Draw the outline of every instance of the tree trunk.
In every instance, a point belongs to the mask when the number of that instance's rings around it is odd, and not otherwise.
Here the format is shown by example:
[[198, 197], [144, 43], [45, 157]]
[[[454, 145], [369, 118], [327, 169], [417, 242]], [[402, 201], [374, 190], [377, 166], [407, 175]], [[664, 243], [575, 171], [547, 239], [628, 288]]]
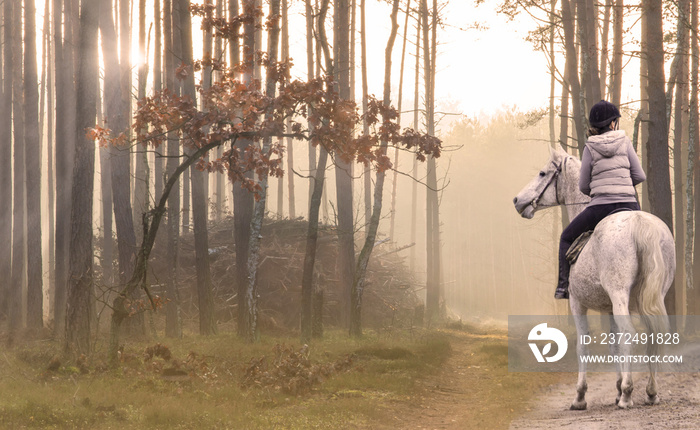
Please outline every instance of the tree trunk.
[[575, 44], [574, 23], [574, 19], [571, 8], [571, 0], [562, 0], [562, 24], [564, 32], [565, 51], [570, 90], [572, 108], [579, 156], [582, 154], [586, 142], [585, 114], [582, 110], [581, 95], [581, 85], [579, 80], [578, 67], [578, 61]]
[[[233, 37], [229, 42], [229, 54], [232, 67], [240, 65], [240, 42], [239, 38], [240, 34], [240, 26], [239, 21], [235, 21], [233, 25], [233, 32], [236, 37]], [[235, 17], [239, 17], [239, 4], [238, 0], [229, 0], [229, 18], [231, 21]]]
[[[111, 164], [110, 159], [112, 155], [111, 148], [104, 147], [99, 149], [100, 163], [100, 179], [102, 203], [101, 207], [102, 211], [102, 221], [103, 233], [101, 262], [103, 279], [104, 286], [111, 286], [115, 282], [113, 271], [113, 202], [111, 172]], [[98, 120], [100, 115], [98, 106]]]
[[[426, 218], [426, 254], [427, 258], [426, 269], [426, 316], [429, 324], [436, 321], [440, 313], [440, 300], [441, 294], [440, 290], [439, 225], [439, 213], [438, 206], [436, 165], [434, 157], [428, 156], [427, 163]], [[429, 12], [426, 0], [422, 0], [424, 65], [427, 134], [434, 135], [434, 90], [436, 47], [437, 6], [433, 1], [432, 22], [428, 25]], [[428, 36], [430, 29], [433, 37]]]
[[[141, 240], [142, 229], [138, 228], [139, 221], [144, 213], [147, 212], [150, 205], [149, 183], [150, 179], [150, 174], [148, 162], [148, 153], [142, 145], [138, 144], [134, 146], [135, 157], [134, 192], [133, 199], [132, 218], [137, 242]], [[146, 47], [148, 43], [146, 31], [146, 0], [139, 0], [139, 23], [138, 32], [139, 56], [142, 60], [138, 70], [138, 99], [143, 99], [146, 95], [147, 81], [149, 69], [149, 61], [146, 50]], [[150, 31], [148, 36], [150, 39]]]
[[[403, 95], [403, 90], [405, 58], [408, 29], [408, 25], [410, 13], [410, 0], [407, 0], [405, 19], [400, 67], [399, 86], [397, 108], [399, 112], [398, 122], [399, 126], [401, 123]], [[398, 179], [399, 150], [395, 148], [394, 156], [391, 200], [390, 217], [390, 229], [389, 238], [394, 242], [396, 241], [395, 236], [395, 222]]]
[[[347, 306], [350, 300], [355, 260], [354, 231], [353, 182], [352, 164], [336, 158], [335, 174], [336, 180], [337, 218], [338, 250], [337, 265], [341, 288], [341, 293]], [[333, 69], [339, 97], [346, 100], [350, 98], [349, 77], [349, 5], [348, 0], [336, 0], [334, 11], [334, 47], [337, 52]]]
[[[408, 25], [410, 13], [410, 0], [407, 0], [405, 17], [401, 56], [399, 82], [399, 86], [397, 108], [399, 112], [398, 123], [400, 126], [401, 122], [401, 116], [403, 97], [403, 90], [405, 58], [408, 29]], [[389, 238], [395, 242], [395, 220], [396, 210], [397, 190], [399, 155], [399, 150], [395, 148], [394, 155], [391, 201], [390, 216], [390, 229]]]
[[[643, 12], [641, 18], [640, 57], [640, 107], [639, 116], [640, 120], [639, 133], [640, 139], [642, 143], [641, 148], [641, 162], [644, 170], [648, 173], [649, 169], [649, 158], [647, 142], [649, 138], [649, 98], [648, 87], [649, 83], [648, 58], [648, 18], [647, 14]], [[649, 204], [649, 183], [648, 181], [640, 185], [642, 189], [640, 200], [641, 208], [646, 211], [650, 211]]]
[[[365, 242], [357, 261], [357, 265], [355, 269], [352, 287], [350, 329], [351, 336], [358, 337], [362, 335], [361, 315], [362, 301], [366, 273], [372, 251], [375, 244], [381, 213], [383, 197], [383, 189], [386, 173], [382, 170], [377, 170], [372, 214], [368, 224]], [[399, 0], [393, 0], [391, 19], [392, 26], [388, 42], [385, 51], [385, 60], [383, 104], [390, 107], [392, 52], [398, 30], [397, 18], [399, 5]], [[380, 151], [383, 156], [387, 154], [388, 141], [381, 141], [380, 146]]]
[[[366, 36], [366, 0], [360, 0], [361, 45], [361, 66], [362, 88], [362, 110], [363, 116], [366, 115], [368, 107], [368, 96], [367, 59], [366, 47], [367, 43]], [[371, 170], [370, 164], [363, 166], [363, 185], [364, 207], [364, 218], [365, 232], [367, 235], [372, 211], [372, 193]], [[363, 117], [363, 133], [368, 136], [369, 133], [368, 120]], [[353, 312], [351, 307], [351, 316]]]
[[[17, 25], [22, 19], [17, 19], [21, 12], [21, 6], [5, 3], [5, 33], [7, 37], [5, 41], [6, 51], [9, 54], [5, 61], [9, 62], [10, 74], [6, 76], [8, 80], [12, 103], [12, 124], [14, 128], [13, 154], [14, 168], [13, 176], [12, 225], [12, 255], [11, 278], [8, 303], [10, 340], [12, 340], [14, 335], [22, 326], [22, 281], [24, 273], [24, 143], [24, 132], [22, 104], [23, 96], [21, 89], [22, 75], [22, 44], [21, 36], [17, 34]], [[10, 52], [6, 50], [8, 44]]]
[[700, 22], [698, 15], [698, 0], [691, 0], [691, 39], [692, 52], [690, 68], [691, 72], [689, 126], [689, 144], [687, 183], [687, 230], [685, 258], [686, 266], [686, 286], [689, 305], [688, 310], [688, 315], [700, 315], [700, 289], [694, 281], [700, 279], [700, 259], [697, 252], [700, 248], [700, 235], [697, 231], [697, 224], [693, 221], [700, 212], [700, 168], [697, 157], [700, 152], [700, 116], [698, 110], [699, 98], [698, 94], [700, 82], [699, 76], [700, 60], [700, 47], [698, 41], [698, 26]]
[[[207, 227], [208, 219], [208, 211], [207, 192], [205, 184], [208, 179], [207, 172], [191, 167], [190, 173], [193, 207], [193, 222], [195, 249], [197, 288], [199, 307], [199, 322], [200, 334], [205, 335], [216, 334], [216, 326], [210, 269], [208, 235]], [[192, 37], [192, 26], [190, 14], [185, 12], [181, 14], [181, 25], [183, 53], [182, 61], [189, 67], [193, 66]], [[197, 96], [195, 87], [194, 74], [190, 73], [184, 81], [184, 94], [195, 101]], [[179, 0], [182, 11], [189, 11], [189, 0]], [[187, 150], [188, 154], [193, 151]]]
[[[564, 78], [562, 83], [561, 94], [560, 121], [560, 127], [559, 142], [562, 148], [568, 153], [570, 147], [568, 133], [570, 117], [569, 114], [569, 97], [570, 91], [568, 75], [568, 65], [565, 65], [565, 69]], [[568, 58], [565, 62], [569, 62]]]
[[[286, 138], [287, 158], [288, 206], [290, 219], [296, 219], [294, 172], [294, 147], [292, 137]], [[289, 10], [288, 0], [282, 0], [282, 40], [281, 57], [283, 61], [289, 61], [289, 31], [288, 8]], [[291, 119], [287, 119], [287, 127], [291, 126]]]
[[93, 284], [93, 268], [92, 229], [83, 227], [92, 225], [93, 194], [84, 190], [93, 190], [94, 172], [94, 141], [87, 137], [85, 130], [96, 125], [96, 103], [98, 87], [98, 26], [99, 2], [83, 2], [81, 6], [79, 48], [79, 58], [77, 78], [77, 110], [75, 166], [73, 173], [73, 181], [69, 262], [69, 276], [66, 318], [66, 349], [76, 355], [90, 352], [90, 306]]
[[[105, 110], [106, 122], [116, 135], [124, 133], [125, 141], [120, 145], [116, 145], [109, 149], [109, 157], [114, 215], [116, 230], [119, 267], [119, 283], [123, 284], [132, 276], [136, 250], [136, 240], [133, 223], [130, 190], [130, 146], [128, 142], [129, 93], [125, 91], [123, 68], [119, 60], [119, 47], [115, 25], [111, 14], [104, 13], [100, 15], [100, 30], [103, 56], [105, 64]], [[130, 331], [135, 334], [145, 334], [145, 326], [142, 314], [138, 313], [135, 319], [131, 319]], [[105, 10], [109, 10], [112, 0], [102, 0], [101, 7]]]
[[[264, 218], [268, 184], [268, 174], [258, 174], [260, 190], [257, 196], [250, 228], [249, 257], [247, 264], [248, 280], [245, 294], [247, 305], [246, 337], [249, 342], [259, 340], [257, 297], [257, 274], [260, 254], [261, 230]], [[279, 39], [279, 24], [280, 0], [270, 0], [270, 19], [271, 25], [269, 31], [267, 56], [272, 65], [268, 67], [265, 93], [268, 98], [274, 98], [276, 91], [276, 78], [272, 71], [277, 60]], [[263, 137], [262, 154], [268, 154], [271, 146], [271, 137]], [[266, 120], [271, 120], [274, 113], [270, 110], [265, 113]]]
[[606, 0], [604, 6], [603, 4], [604, 10], [600, 48], [600, 65], [599, 69], [600, 93], [602, 99], [607, 99], [606, 90], [608, 59], [609, 34], [612, 3], [613, 0]]
[[683, 142], [687, 140], [689, 101], [688, 69], [689, 63], [689, 30], [686, 24], [690, 18], [689, 0], [679, 0], [679, 14], [677, 26], [677, 54], [679, 63], [676, 84], [674, 124], [673, 162], [674, 182], [675, 231], [677, 263], [675, 281], [681, 288], [677, 289], [677, 308], [680, 314], [686, 314], [684, 278], [685, 274], [684, 260], [683, 256], [685, 251], [685, 210], [686, 206], [683, 195], [684, 175], [684, 151], [687, 151]]
[[113, 301], [112, 306], [113, 311], [111, 320], [108, 359], [112, 365], [118, 365], [118, 354], [120, 331], [121, 324], [129, 314], [126, 299], [138, 288], [144, 286], [146, 276], [148, 260], [154, 244], [161, 221], [166, 212], [166, 205], [172, 191], [177, 191], [176, 185], [182, 173], [209, 151], [220, 145], [219, 140], [198, 149], [181, 163], [164, 184], [163, 191], [159, 198], [157, 205], [143, 218], [143, 239], [137, 255], [134, 272], [131, 278]]
[[67, 298], [70, 219], [72, 200], [72, 188], [74, 156], [76, 136], [76, 94], [74, 80], [73, 48], [75, 41], [72, 36], [74, 27], [72, 1], [54, 0], [54, 22], [53, 29], [54, 33], [56, 85], [56, 142], [55, 146], [56, 156], [56, 206], [55, 229], [55, 280], [56, 286], [54, 298], [54, 333], [61, 338], [65, 335], [66, 309]]
[[601, 88], [598, 64], [597, 32], [596, 29], [597, 15], [596, 11], [597, 7], [595, 3], [585, 0], [577, 0], [577, 15], [579, 19], [579, 31], [582, 57], [583, 61], [581, 66], [584, 89], [586, 96], [586, 111], [601, 99]]
[[[12, 39], [13, 6], [11, 2], [6, 2], [2, 5], [3, 11], [3, 38], [5, 42], [2, 48], [3, 58], [3, 76], [2, 99], [0, 103], [0, 148], [7, 156], [0, 158], [0, 199], [3, 203], [0, 207], [0, 235], [3, 239], [0, 245], [0, 270], [6, 274], [11, 273], [12, 233], [12, 158], [8, 155], [12, 153], [12, 101], [13, 81], [12, 76], [14, 64], [12, 57], [12, 43], [8, 42]], [[0, 284], [0, 318], [8, 317], [12, 284], [10, 279], [6, 276]]]
[[309, 223], [306, 238], [305, 254], [302, 273], [301, 321], [301, 343], [307, 343], [312, 339], [313, 323], [313, 278], [317, 247], [319, 218], [322, 192], [324, 186], [325, 174], [325, 170], [328, 154], [325, 149], [321, 148], [316, 175], [313, 179], [315, 184], [310, 202], [308, 219]]
[[610, 76], [611, 98], [611, 102], [617, 106], [620, 106], [621, 96], [622, 80], [623, 46], [624, 3], [624, 0], [614, 0], [613, 23], [613, 58]]
[[[548, 43], [549, 45], [550, 71], [549, 69], [550, 77], [549, 117], [549, 122], [550, 144], [552, 148], [555, 148], [556, 137], [555, 132], [555, 106], [556, 71], [554, 43], [555, 33], [555, 26], [551, 25], [549, 33], [549, 39]], [[555, 14], [556, 0], [550, 0], [550, 19], [553, 23], [555, 20]]]
[[[649, 158], [648, 183], [650, 211], [663, 220], [673, 232], [673, 220], [669, 169], [668, 136], [666, 109], [663, 42], [662, 0], [644, 0], [644, 13], [647, 17], [648, 22], [647, 29], [648, 33], [647, 37], [648, 47], [646, 51], [649, 76], [648, 81], [649, 107], [649, 139], [647, 143]], [[665, 300], [667, 312], [671, 315], [675, 315], [675, 289], [673, 285], [667, 294]]]
[[[420, 61], [421, 41], [422, 19], [422, 13], [418, 13], [416, 17], [415, 63], [414, 70], [414, 95], [413, 118], [413, 128], [419, 131], [419, 111], [420, 89]], [[412, 244], [416, 244], [417, 234], [417, 207], [418, 203], [417, 194], [417, 181], [412, 181], [410, 238]], [[412, 272], [416, 272], [416, 247], [412, 246], [410, 252], [410, 268]], [[418, 177], [418, 160], [414, 157], [412, 169], [412, 178]]]
[[[318, 162], [312, 179], [313, 189], [309, 202], [308, 227], [304, 261], [303, 265], [301, 286], [302, 290], [301, 299], [301, 341], [306, 344], [311, 340], [313, 332], [313, 318], [314, 268], [317, 250], [318, 230], [321, 202], [324, 188], [325, 174], [328, 154], [325, 149], [321, 146]], [[317, 27], [319, 40], [318, 45], [323, 47], [326, 56], [325, 60], [327, 72], [332, 73], [334, 66], [328, 51], [328, 43], [325, 31], [325, 22], [329, 4], [329, 0], [322, 0], [318, 15]], [[321, 121], [326, 121], [322, 117]]]
[[13, 245], [12, 258], [12, 279], [9, 327], [11, 340], [16, 332], [22, 327], [22, 290], [25, 277], [25, 225], [26, 221], [25, 204], [25, 184], [24, 115], [24, 96], [22, 90], [22, 48], [21, 27], [17, 28], [18, 23], [21, 23], [21, 8], [18, 4], [12, 9], [13, 19], [12, 27], [13, 31], [11, 40], [12, 48], [13, 66], [12, 79], [14, 84], [13, 89], [14, 166], [13, 177], [14, 181], [13, 204], [13, 230], [12, 241]]
[[[247, 269], [252, 218], [254, 209], [254, 200], [252, 194], [240, 186], [234, 184], [233, 191], [234, 213], [234, 239], [236, 250], [236, 267], [238, 303], [238, 334], [242, 337], [247, 337], [251, 329], [247, 324], [250, 320], [250, 311], [247, 307], [246, 294], [248, 283], [248, 273]], [[252, 84], [255, 65], [254, 54], [256, 50], [255, 39], [255, 25], [252, 19], [247, 19], [244, 25], [243, 58], [244, 69], [242, 82], [246, 85]], [[243, 0], [243, 14], [248, 17], [252, 16], [256, 4], [255, 0]], [[245, 139], [238, 139], [234, 148], [241, 153], [253, 142]], [[251, 178], [252, 171], [246, 174]]]
[[[209, 178], [213, 179], [213, 191], [215, 195], [213, 200], [214, 204], [215, 218], [219, 222], [223, 217], [224, 209], [225, 187], [225, 176], [220, 174], [214, 175], [205, 175], [205, 185], [206, 193], [209, 194]], [[222, 37], [217, 37], [214, 46], [214, 58], [221, 61], [225, 61], [225, 55]], [[224, 8], [224, 0], [216, 0], [215, 11], [216, 9], [216, 18], [225, 19]], [[212, 35], [209, 31], [209, 36], [205, 38], [205, 45], [208, 45], [208, 51], [205, 47], [205, 51], [212, 53]], [[223, 148], [220, 147], [215, 150], [215, 158], [220, 159], [223, 153]], [[214, 76], [216, 82], [220, 82], [222, 73], [217, 71]], [[229, 39], [228, 43], [233, 45], [235, 40], [236, 46], [238, 43], [238, 36]], [[193, 194], [193, 208], [195, 206]], [[211, 75], [208, 79], [211, 79]]]
[[[154, 0], [154, 24], [155, 28], [154, 45], [154, 91], [158, 92], [163, 89], [162, 78], [163, 78], [162, 55], [162, 29], [161, 24], [163, 15], [161, 11], [161, 5], [160, 0]], [[164, 185], [164, 158], [160, 156], [160, 152], [156, 151], [154, 162], [154, 195], [157, 197], [162, 194]]]
[[24, 0], [24, 91], [25, 107], [24, 111], [25, 141], [26, 200], [27, 210], [27, 327], [31, 329], [39, 329], [43, 327], [43, 291], [41, 193], [41, 143], [39, 133], [39, 125], [38, 108], [39, 104], [37, 63], [36, 56], [36, 10], [34, 0]]
[[[314, 70], [315, 70], [313, 34], [315, 13], [310, 0], [305, 0], [306, 37], [307, 63], [307, 80], [311, 81], [315, 75]], [[316, 170], [316, 148], [309, 141], [308, 153], [309, 175], [308, 202], [310, 206], [315, 185]], [[310, 122], [309, 126], [311, 129], [312, 125]]]
[[[166, 295], [169, 301], [166, 305], [166, 324], [165, 333], [167, 337], [178, 338], [182, 337], [182, 322], [179, 295], [179, 278], [177, 272], [179, 268], [179, 254], [180, 216], [180, 186], [178, 182], [168, 202], [167, 264], [169, 270]], [[166, 72], [166, 85], [169, 90], [176, 95], [180, 95], [180, 85], [175, 79], [175, 58], [179, 58], [181, 51], [179, 32], [177, 28], [180, 22], [178, 0], [164, 0], [164, 40]], [[179, 164], [178, 159], [180, 154], [179, 141], [175, 132], [169, 131], [167, 141], [167, 150], [168, 159], [165, 166], [167, 177], [171, 177]]]

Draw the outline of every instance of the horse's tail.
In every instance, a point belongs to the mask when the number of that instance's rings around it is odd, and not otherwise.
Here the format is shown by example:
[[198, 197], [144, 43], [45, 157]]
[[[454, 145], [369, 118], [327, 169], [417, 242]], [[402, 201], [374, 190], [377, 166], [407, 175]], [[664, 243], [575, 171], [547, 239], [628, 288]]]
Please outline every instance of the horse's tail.
[[663, 333], [668, 331], [668, 324], [667, 312], [664, 302], [665, 293], [664, 288], [670, 282], [667, 278], [670, 271], [666, 267], [662, 244], [666, 238], [664, 229], [660, 228], [643, 215], [631, 217], [630, 221], [636, 246], [639, 265], [639, 276], [638, 311], [647, 324], [649, 330], [653, 333]]

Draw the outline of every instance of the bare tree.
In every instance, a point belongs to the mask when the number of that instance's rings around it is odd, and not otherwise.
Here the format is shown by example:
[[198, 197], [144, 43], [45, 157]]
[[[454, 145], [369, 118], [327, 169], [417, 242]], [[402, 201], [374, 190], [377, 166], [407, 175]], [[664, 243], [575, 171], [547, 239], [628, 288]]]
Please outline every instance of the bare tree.
[[[418, 13], [416, 17], [416, 29], [414, 79], [414, 95], [413, 118], [413, 128], [419, 130], [419, 111], [420, 89], [420, 62], [422, 19], [422, 14]], [[411, 243], [416, 243], [417, 233], [417, 198], [418, 184], [414, 180], [412, 184], [411, 203], [411, 214], [410, 233]], [[413, 246], [410, 251], [410, 267], [414, 272], [416, 268], [416, 250]], [[417, 178], [418, 170], [418, 159], [413, 159], [412, 176]]]
[[[197, 291], [199, 307], [199, 322], [200, 334], [205, 335], [215, 334], [217, 330], [216, 326], [209, 257], [209, 246], [207, 226], [208, 222], [208, 213], [207, 194], [205, 184], [208, 179], [208, 173], [196, 168], [190, 168], [190, 174], [193, 208], [192, 214], [193, 218], [193, 227], [195, 247], [195, 264], [197, 283]], [[192, 26], [190, 13], [183, 11], [189, 11], [190, 0], [179, 0], [182, 11], [180, 25], [182, 36], [182, 61], [189, 68], [193, 67]], [[184, 94], [196, 103], [197, 97], [193, 73], [189, 73], [184, 82]]]
[[[353, 184], [352, 164], [341, 159], [336, 159], [335, 166], [337, 213], [338, 255], [337, 259], [338, 275], [340, 280], [342, 295], [350, 300], [355, 261], [354, 231]], [[349, 0], [336, 0], [334, 10], [334, 49], [335, 55], [333, 68], [339, 96], [343, 99], [350, 99], [349, 72], [350, 61], [349, 56]]]
[[[182, 323], [179, 294], [179, 285], [177, 272], [179, 268], [179, 251], [181, 199], [179, 183], [176, 183], [175, 190], [171, 195], [168, 204], [168, 219], [167, 258], [169, 271], [167, 291], [167, 295], [170, 302], [166, 304], [166, 326], [165, 333], [167, 337], [180, 338], [182, 334]], [[180, 95], [180, 84], [175, 80], [176, 59], [181, 55], [181, 40], [179, 32], [180, 12], [178, 0], [164, 0], [164, 24], [163, 29], [164, 37], [166, 86], [169, 91], [176, 95]], [[167, 139], [167, 154], [166, 171], [167, 177], [172, 176], [179, 165], [178, 158], [180, 154], [179, 140], [175, 132], [169, 131]], [[183, 182], [187, 180], [183, 172]]]
[[[312, 191], [309, 205], [308, 220], [308, 228], [306, 237], [305, 252], [302, 273], [301, 316], [300, 320], [301, 330], [301, 342], [307, 342], [311, 340], [313, 332], [313, 294], [314, 290], [313, 281], [317, 249], [318, 231], [321, 202], [324, 187], [326, 166], [329, 154], [324, 148], [320, 148], [318, 163], [311, 179], [312, 183]], [[327, 73], [333, 73], [334, 65], [329, 52], [328, 42], [325, 29], [325, 24], [330, 0], [322, 0], [317, 17], [317, 29], [319, 46], [323, 49]], [[313, 30], [308, 27], [309, 21], [307, 16], [307, 31]], [[307, 13], [309, 12], [308, 1], [307, 2]]]
[[55, 85], [56, 93], [56, 183], [55, 253], [56, 257], [55, 276], [56, 287], [54, 298], [54, 333], [59, 336], [64, 336], [68, 278], [68, 263], [70, 234], [70, 219], [72, 200], [72, 177], [76, 136], [76, 96], [74, 76], [75, 72], [74, 62], [75, 28], [74, 15], [77, 11], [73, 10], [75, 4], [70, 0], [53, 0], [54, 22], [55, 69], [56, 75]]
[[93, 268], [92, 229], [83, 227], [92, 225], [93, 194], [83, 190], [92, 190], [94, 180], [94, 141], [86, 134], [85, 130], [96, 126], [96, 105], [98, 86], [98, 30], [99, 2], [82, 2], [80, 16], [79, 57], [77, 79], [77, 92], [76, 133], [77, 137], [73, 178], [70, 248], [69, 255], [69, 276], [66, 318], [66, 349], [76, 354], [89, 353], [91, 349], [90, 338], [91, 329], [90, 314], [91, 293], [93, 286]]
[[[250, 229], [254, 207], [253, 195], [247, 190], [234, 184], [233, 191], [234, 215], [234, 239], [236, 250], [236, 281], [238, 298], [238, 335], [246, 338], [252, 329], [248, 327], [249, 315], [248, 303], [245, 296], [248, 285], [248, 272], [247, 268], [249, 251]], [[255, 66], [256, 36], [255, 22], [254, 18], [256, 9], [256, 0], [243, 0], [243, 13], [247, 18], [244, 25], [243, 48], [243, 63], [244, 69], [242, 81], [245, 85], [252, 85]], [[253, 143], [245, 138], [237, 141], [235, 149], [240, 153]], [[252, 178], [252, 171], [246, 175]]]
[[[132, 215], [133, 222], [138, 225], [143, 213], [147, 212], [150, 205], [149, 197], [149, 178], [150, 174], [148, 162], [148, 154], [141, 145], [136, 145], [134, 149], [135, 153], [134, 184]], [[139, 56], [142, 60], [138, 68], [138, 82], [137, 95], [139, 99], [145, 98], [146, 94], [147, 82], [149, 70], [149, 63], [146, 51], [147, 41], [150, 37], [150, 31], [147, 39], [146, 28], [146, 0], [139, 0], [138, 4], [138, 34]], [[135, 232], [138, 242], [142, 233], [139, 228], [135, 228]]]
[[[439, 230], [440, 226], [439, 215], [436, 163], [434, 157], [428, 157], [427, 164], [427, 174], [426, 183], [428, 188], [426, 192], [426, 254], [427, 258], [426, 269], [426, 317], [429, 322], [435, 321], [441, 314], [441, 290], [440, 235]], [[427, 133], [432, 136], [435, 134], [435, 115], [434, 97], [437, 43], [436, 37], [438, 8], [436, 0], [433, 0], [432, 14], [430, 14], [426, 0], [422, 0], [421, 11], [423, 22], [423, 37], [425, 94]], [[428, 23], [429, 15], [432, 19], [430, 24]], [[429, 37], [429, 29], [432, 34]]]
[[571, 0], [561, 0], [562, 25], [564, 32], [564, 38], [567, 69], [567, 75], [569, 80], [569, 84], [573, 116], [576, 133], [578, 151], [581, 156], [585, 144], [585, 111], [581, 97], [581, 84], [579, 79], [578, 62], [575, 44], [575, 35], [574, 30], [575, 24], [574, 17], [571, 5]]
[[[368, 225], [366, 238], [358, 259], [353, 281], [351, 300], [350, 334], [357, 337], [362, 334], [361, 318], [362, 298], [365, 282], [365, 276], [373, 248], [375, 244], [381, 214], [384, 182], [386, 174], [384, 170], [378, 169], [376, 176], [372, 213]], [[394, 0], [391, 15], [392, 27], [385, 51], [385, 61], [383, 103], [385, 107], [390, 107], [392, 51], [398, 30], [397, 18], [399, 5], [399, 0]], [[388, 143], [385, 139], [380, 142], [380, 150], [382, 154], [386, 155]]]
[[[0, 269], [6, 274], [11, 273], [12, 233], [12, 159], [9, 155], [12, 151], [12, 120], [13, 98], [13, 72], [14, 64], [12, 50], [13, 10], [13, 2], [6, 2], [2, 5], [3, 11], [3, 35], [4, 43], [2, 47], [3, 53], [3, 87], [0, 117], [0, 147], [8, 156], [0, 158], [0, 199], [3, 203], [0, 207], [0, 235], [3, 239], [0, 245]], [[0, 285], [0, 317], [8, 316], [11, 311], [13, 292], [12, 279], [6, 276]]]
[[624, 0], [614, 0], [613, 15], [613, 56], [610, 75], [611, 98], [611, 102], [619, 107], [621, 99], [622, 77], [623, 43], [624, 13]]
[[[678, 4], [677, 43], [678, 70], [677, 74], [674, 112], [673, 155], [674, 189], [679, 191], [674, 192], [675, 229], [677, 265], [675, 279], [676, 284], [684, 288], [685, 269], [683, 256], [685, 251], [685, 210], [686, 206], [682, 192], [684, 181], [684, 141], [687, 142], [688, 133], [689, 91], [689, 30], [688, 25], [690, 14], [690, 0], [680, 0]], [[685, 303], [679, 303], [683, 300], [677, 300], [680, 309], [685, 309]], [[677, 294], [677, 299], [682, 299], [685, 294]], [[683, 292], [682, 288], [676, 292]]]
[[18, 23], [21, 23], [21, 8], [17, 3], [12, 10], [12, 24], [13, 31], [11, 36], [13, 69], [12, 73], [13, 87], [13, 128], [14, 132], [13, 157], [14, 164], [13, 203], [12, 268], [12, 283], [10, 295], [10, 305], [9, 326], [11, 337], [22, 327], [22, 286], [26, 268], [24, 262], [26, 249], [25, 244], [25, 228], [26, 222], [25, 201], [25, 183], [24, 114], [24, 96], [22, 90], [22, 47], [21, 28], [17, 28]]
[[[162, 28], [163, 16], [161, 8], [161, 0], [154, 0], [154, 62], [153, 66], [154, 82], [154, 91], [161, 91], [163, 88], [163, 58], [162, 54], [163, 46]], [[164, 185], [164, 158], [156, 154], [154, 161], [154, 196], [159, 196], [162, 194]]]
[[698, 75], [700, 66], [700, 47], [698, 41], [699, 9], [698, 0], [691, 0], [691, 6], [691, 68], [689, 127], [689, 144], [687, 183], [687, 229], [685, 257], [686, 269], [686, 279], [688, 302], [687, 314], [696, 315], [700, 314], [700, 289], [694, 280], [700, 279], [700, 259], [697, 255], [697, 251], [700, 250], [700, 235], [697, 230], [697, 223], [693, 221], [700, 212], [700, 163], [695, 159], [700, 152], [700, 115], [698, 111], [700, 79]]
[[[648, 177], [647, 186], [649, 193], [649, 200], [651, 212], [660, 217], [669, 227], [673, 232], [673, 221], [670, 183], [667, 122], [663, 48], [663, 31], [662, 4], [661, 0], [644, 0], [643, 5], [643, 12], [647, 17], [647, 37], [648, 47], [646, 51], [648, 72], [649, 116], [649, 139], [647, 143], [648, 149]], [[666, 307], [669, 314], [675, 314], [675, 288], [672, 286], [665, 299]]]
[[[405, 17], [400, 66], [398, 99], [397, 108], [399, 111], [398, 123], [401, 124], [401, 114], [403, 98], [403, 92], [404, 72], [406, 48], [408, 30], [408, 26], [410, 14], [410, 0], [407, 0]], [[392, 184], [391, 204], [390, 215], [390, 231], [389, 236], [391, 240], [395, 240], [395, 220], [396, 210], [398, 173], [399, 155], [399, 150], [396, 148], [394, 155], [394, 161], [393, 166], [394, 168]]]

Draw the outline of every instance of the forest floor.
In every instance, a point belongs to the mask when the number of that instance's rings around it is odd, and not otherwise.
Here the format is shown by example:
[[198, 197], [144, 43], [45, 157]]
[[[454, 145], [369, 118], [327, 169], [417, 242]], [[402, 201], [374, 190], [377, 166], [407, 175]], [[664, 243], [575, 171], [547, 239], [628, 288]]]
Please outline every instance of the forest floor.
[[635, 373], [634, 406], [624, 411], [615, 406], [615, 373], [593, 373], [588, 375], [587, 411], [570, 411], [569, 406], [574, 397], [577, 375], [573, 373], [516, 373], [507, 371], [507, 340], [504, 333], [494, 331], [484, 335], [469, 333], [452, 332], [450, 336], [453, 353], [443, 366], [440, 373], [422, 381], [424, 392], [421, 398], [419, 409], [411, 412], [408, 408], [395, 423], [396, 427], [422, 429], [482, 429], [541, 430], [558, 428], [569, 429], [637, 429], [648, 428], [673, 429], [697, 429], [700, 425], [700, 373], [659, 373], [657, 379], [661, 403], [654, 406], [644, 406], [645, 388], [648, 378], [648, 373]]
[[50, 339], [37, 339], [0, 350], [0, 428], [133, 429], [472, 429], [625, 428], [696, 428], [700, 415], [700, 376], [692, 374], [659, 375], [661, 404], [653, 407], [642, 406], [646, 376], [636, 375], [635, 407], [623, 412], [614, 406], [614, 374], [593, 374], [589, 380], [588, 411], [579, 412], [567, 410], [574, 393], [575, 373], [525, 373], [507, 372], [507, 336], [504, 329], [480, 329], [454, 324], [447, 328], [428, 330], [369, 330], [361, 340], [350, 340], [344, 332], [329, 330], [322, 340], [315, 340], [306, 348], [293, 336], [264, 336], [258, 344], [246, 344], [230, 332], [208, 337], [187, 334], [182, 340], [126, 341], [118, 369], [105, 366], [103, 348], [98, 342], [91, 358], [63, 359], [59, 345]]

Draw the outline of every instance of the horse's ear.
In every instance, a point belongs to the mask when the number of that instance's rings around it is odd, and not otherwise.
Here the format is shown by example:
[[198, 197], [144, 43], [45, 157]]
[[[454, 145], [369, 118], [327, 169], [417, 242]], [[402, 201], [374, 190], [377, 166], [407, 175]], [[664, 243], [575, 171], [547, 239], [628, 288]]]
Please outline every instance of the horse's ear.
[[555, 162], [560, 159], [561, 159], [565, 156], [565, 152], [563, 150], [560, 146], [553, 147], [548, 145], [550, 160], [555, 161]]
[[554, 148], [550, 146], [549, 145], [550, 157], [553, 161], [560, 160], [566, 158], [569, 154], [565, 151], [561, 145], [558, 145]]

